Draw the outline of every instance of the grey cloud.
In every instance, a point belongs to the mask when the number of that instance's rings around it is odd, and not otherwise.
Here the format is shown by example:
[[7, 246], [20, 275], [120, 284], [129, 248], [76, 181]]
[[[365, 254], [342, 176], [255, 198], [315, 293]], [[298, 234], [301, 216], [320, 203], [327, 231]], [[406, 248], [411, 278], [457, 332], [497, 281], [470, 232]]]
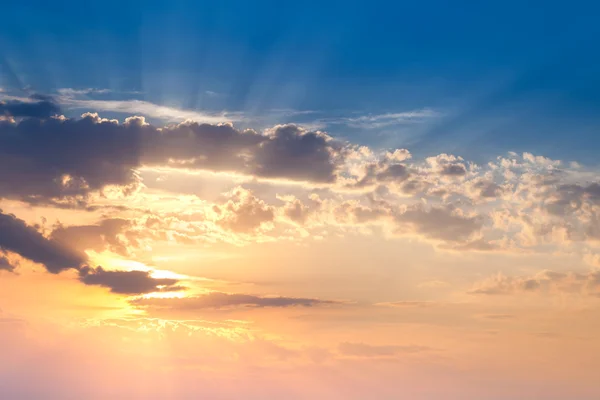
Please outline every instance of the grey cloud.
[[135, 185], [138, 181], [134, 170], [143, 165], [167, 165], [174, 168], [203, 169], [233, 172], [267, 178], [279, 178], [326, 183], [333, 182], [344, 158], [344, 146], [325, 134], [305, 131], [293, 125], [279, 126], [263, 135], [251, 130], [241, 131], [228, 124], [211, 125], [188, 122], [159, 129], [145, 123], [142, 117], [128, 118], [124, 124], [101, 119], [95, 114], [87, 114], [80, 119], [53, 118], [45, 120], [31, 118], [15, 123], [0, 120], [0, 197], [35, 198], [46, 199], [81, 196], [109, 185]]
[[315, 132], [307, 132], [294, 125], [282, 125], [274, 128], [267, 140], [262, 141], [254, 152], [254, 161], [252, 165], [252, 172], [259, 176], [277, 178], [286, 178], [296, 180], [305, 180], [319, 182], [333, 182], [336, 177], [336, 173], [343, 159], [343, 149], [340, 143], [323, 133]]
[[364, 169], [364, 174], [353, 186], [361, 188], [378, 183], [402, 182], [406, 180], [410, 177], [411, 173], [410, 169], [405, 164], [392, 162], [388, 159], [385, 159], [379, 162], [367, 164]]
[[262, 297], [253, 295], [241, 294], [232, 294], [217, 292], [213, 292], [208, 294], [195, 297], [161, 299], [157, 298], [148, 299], [144, 298], [132, 300], [132, 304], [139, 306], [144, 306], [165, 309], [185, 311], [190, 311], [206, 309], [216, 309], [234, 307], [255, 307], [259, 308], [268, 307], [287, 307], [302, 306], [307, 307], [325, 304], [332, 304], [332, 301], [328, 301], [310, 298], [276, 297]]
[[558, 186], [558, 187], [551, 198], [546, 204], [546, 208], [551, 215], [564, 216], [572, 212], [579, 210], [585, 202], [597, 205], [600, 205], [600, 184], [596, 183], [592, 183], [586, 186], [578, 184], [566, 184]]
[[[178, 281], [174, 279], [153, 279], [147, 271], [107, 271], [101, 267], [93, 268], [87, 267], [88, 260], [85, 254], [66, 246], [62, 241], [55, 238], [46, 238], [32, 226], [28, 226], [25, 222], [11, 215], [0, 213], [0, 251], [8, 251], [16, 253], [25, 258], [43, 265], [50, 273], [59, 273], [68, 269], [74, 269], [78, 271], [81, 282], [88, 285], [99, 285], [109, 288], [113, 293], [128, 294], [140, 294], [158, 291], [165, 291], [184, 290], [183, 286], [178, 286]], [[0, 255], [0, 269], [12, 270], [6, 259]], [[64, 239], [64, 232], [57, 235], [60, 239]]]
[[443, 165], [441, 170], [440, 173], [441, 175], [452, 176], [462, 176], [466, 175], [467, 171], [465, 166], [462, 164], [446, 164], [448, 165]]
[[17, 118], [22, 117], [47, 118], [60, 113], [60, 107], [53, 101], [51, 97], [40, 95], [34, 95], [30, 97], [32, 101], [11, 100], [2, 102], [0, 100], [0, 115], [6, 115]]
[[72, 268], [78, 269], [83, 264], [87, 261], [86, 255], [63, 246], [57, 242], [46, 238], [33, 227], [29, 226], [23, 221], [11, 215], [0, 212], [0, 249], [16, 253], [30, 260], [44, 265], [50, 273], [58, 273], [64, 270]]
[[178, 280], [164, 278], [160, 279], [151, 277], [150, 273], [146, 271], [109, 271], [99, 267], [96, 268], [82, 267], [79, 272], [81, 281], [87, 285], [96, 285], [109, 288], [111, 292], [119, 294], [125, 294], [129, 295], [150, 293], [155, 292], [165, 292], [186, 290], [184, 287], [177, 285]]
[[127, 185], [135, 182], [134, 168], [140, 165], [141, 128], [131, 124], [119, 125], [106, 121], [99, 121], [95, 116], [88, 116], [78, 120], [47, 119], [27, 119], [15, 124], [5, 122], [0, 124], [0, 197], [15, 197], [19, 198], [38, 197], [46, 199], [85, 195], [90, 191], [100, 189], [108, 185]]

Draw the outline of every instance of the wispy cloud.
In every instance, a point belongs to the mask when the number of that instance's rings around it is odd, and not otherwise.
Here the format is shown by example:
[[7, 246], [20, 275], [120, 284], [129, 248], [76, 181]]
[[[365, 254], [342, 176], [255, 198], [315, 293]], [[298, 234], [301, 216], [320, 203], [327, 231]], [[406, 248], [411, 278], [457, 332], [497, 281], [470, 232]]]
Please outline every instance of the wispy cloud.
[[192, 120], [205, 123], [213, 123], [234, 122], [242, 119], [241, 113], [228, 113], [224, 112], [216, 113], [209, 113], [200, 111], [188, 110], [167, 106], [160, 105], [142, 100], [108, 100], [80, 99], [70, 96], [61, 95], [58, 100], [64, 107], [72, 109], [87, 109], [102, 112], [113, 112], [124, 113], [132, 115], [137, 115], [141, 114], [148, 117], [174, 122], [188, 120]]
[[395, 125], [409, 124], [416, 123], [421, 123], [431, 119], [440, 117], [444, 114], [428, 108], [419, 109], [401, 112], [377, 114], [373, 114], [351, 117], [327, 118], [319, 120], [323, 125], [344, 125], [355, 128], [368, 129], [377, 129]]

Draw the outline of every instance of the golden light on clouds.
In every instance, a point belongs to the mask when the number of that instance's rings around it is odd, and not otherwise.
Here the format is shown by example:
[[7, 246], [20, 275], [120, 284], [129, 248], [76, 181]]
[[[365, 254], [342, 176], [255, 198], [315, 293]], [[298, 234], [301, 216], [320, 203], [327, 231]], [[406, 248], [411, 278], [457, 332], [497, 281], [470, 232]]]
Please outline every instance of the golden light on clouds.
[[[68, 386], [81, 398], [210, 398], [239, 398], [248, 387], [256, 398], [324, 398], [439, 398], [440, 393], [472, 393], [471, 398], [484, 398], [491, 384], [503, 398], [516, 398], [509, 387], [532, 387], [522, 398], [534, 398], [541, 384], [552, 383], [543, 393], [577, 385], [590, 393], [598, 389], [592, 372], [597, 370], [600, 293], [599, 255], [600, 187], [597, 170], [525, 152], [502, 154], [483, 163], [449, 153], [420, 157], [403, 148], [378, 149], [292, 124], [275, 124], [267, 129], [248, 130], [229, 124], [182, 123], [159, 127], [140, 117], [116, 120], [88, 113], [76, 118], [21, 118], [0, 123], [0, 378], [27, 373], [48, 394]], [[354, 118], [349, 122], [361, 125], [407, 117], [395, 113]], [[35, 99], [20, 100], [18, 110], [52, 106]], [[436, 381], [431, 393], [420, 392]]]

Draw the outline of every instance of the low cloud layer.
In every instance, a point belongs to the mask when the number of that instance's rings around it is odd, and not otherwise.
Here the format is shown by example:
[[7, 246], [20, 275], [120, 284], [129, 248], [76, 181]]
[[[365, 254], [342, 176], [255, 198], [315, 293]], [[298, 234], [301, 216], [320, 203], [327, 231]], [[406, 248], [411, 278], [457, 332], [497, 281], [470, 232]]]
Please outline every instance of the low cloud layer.
[[174, 279], [160, 278], [152, 278], [149, 272], [143, 271], [108, 271], [100, 267], [93, 269], [88, 267], [84, 267], [79, 270], [80, 279], [84, 284], [101, 286], [109, 288], [112, 293], [132, 295], [150, 293], [155, 292], [161, 292], [180, 291], [186, 289], [178, 284], [178, 280]]
[[259, 308], [270, 307], [290, 307], [299, 306], [308, 307], [326, 304], [332, 304], [332, 301], [328, 301], [310, 298], [276, 297], [262, 297], [253, 295], [241, 294], [233, 294], [217, 292], [213, 292], [201, 296], [182, 298], [168, 298], [164, 299], [154, 298], [144, 298], [133, 300], [132, 304], [142, 307], [146, 307], [179, 311], [190, 311], [206, 309], [216, 309], [236, 307], [255, 307]]
[[[175, 279], [162, 279], [152, 278], [148, 272], [142, 271], [109, 271], [100, 267], [92, 268], [87, 265], [89, 261], [83, 252], [72, 249], [65, 244], [52, 238], [46, 238], [36, 228], [13, 216], [0, 212], [0, 252], [13, 252], [29, 260], [43, 265], [50, 273], [59, 273], [68, 269], [78, 270], [80, 281], [88, 285], [96, 285], [105, 287], [118, 294], [141, 294], [159, 291], [173, 291], [184, 290]], [[0, 255], [0, 269], [13, 271], [14, 267], [4, 256]]]
[[0, 249], [6, 251], [10, 251], [30, 260], [44, 265], [49, 272], [54, 273], [58, 273], [67, 269], [77, 269], [87, 261], [86, 255], [70, 249], [44, 237], [38, 230], [12, 215], [5, 214], [0, 211]]
[[586, 273], [568, 272], [561, 272], [545, 270], [530, 276], [507, 276], [499, 274], [477, 283], [468, 293], [478, 295], [505, 295], [529, 293], [569, 293], [596, 296], [600, 296], [600, 271], [593, 270]]

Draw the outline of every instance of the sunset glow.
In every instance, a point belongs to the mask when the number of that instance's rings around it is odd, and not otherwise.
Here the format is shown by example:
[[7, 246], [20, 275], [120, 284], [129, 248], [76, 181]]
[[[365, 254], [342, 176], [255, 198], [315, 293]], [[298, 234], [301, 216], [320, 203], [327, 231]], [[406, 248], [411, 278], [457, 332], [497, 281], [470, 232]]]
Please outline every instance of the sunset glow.
[[208, 399], [301, 400], [600, 400], [600, 165], [598, 161], [600, 116], [597, 4], [545, 4], [538, 7], [514, 1], [497, 2], [298, 2], [108, 1], [24, 1], [3, 5], [0, 29], [0, 400]]

